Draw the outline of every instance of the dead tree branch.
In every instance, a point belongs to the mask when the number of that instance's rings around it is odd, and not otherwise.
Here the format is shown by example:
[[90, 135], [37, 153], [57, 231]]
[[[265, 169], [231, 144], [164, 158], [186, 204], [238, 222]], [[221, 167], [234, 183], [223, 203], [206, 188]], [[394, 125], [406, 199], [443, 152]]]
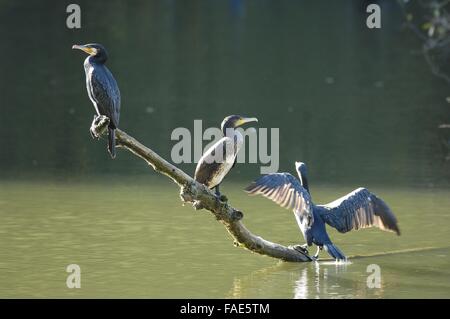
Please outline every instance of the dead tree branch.
[[[312, 261], [310, 256], [296, 249], [268, 241], [251, 233], [244, 225], [241, 220], [244, 217], [242, 212], [221, 201], [205, 186], [197, 182], [190, 176], [161, 157], [155, 152], [121, 130], [116, 129], [116, 144], [120, 147], [124, 148], [146, 161], [156, 172], [166, 175], [176, 183], [180, 188], [180, 195], [182, 202], [191, 203], [195, 209], [199, 209], [204, 208], [213, 214], [217, 220], [221, 222], [225, 227], [234, 240], [234, 244], [260, 254], [265, 255], [285, 261], [298, 262], [303, 262]], [[95, 136], [99, 137], [104, 134], [109, 123], [109, 119], [104, 116], [100, 116], [92, 122], [91, 131]]]

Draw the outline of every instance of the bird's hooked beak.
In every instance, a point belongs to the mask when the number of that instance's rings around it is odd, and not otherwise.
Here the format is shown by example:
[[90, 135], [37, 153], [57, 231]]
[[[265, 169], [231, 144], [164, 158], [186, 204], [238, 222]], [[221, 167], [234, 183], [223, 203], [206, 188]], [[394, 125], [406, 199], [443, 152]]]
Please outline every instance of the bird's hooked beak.
[[258, 122], [258, 119], [254, 117], [242, 117], [237, 120], [235, 128], [236, 127], [238, 127], [247, 123], [254, 122]]
[[97, 49], [94, 48], [89, 46], [83, 45], [74, 45], [73, 44], [72, 49], [78, 49], [83, 51], [90, 55], [96, 55], [97, 53]]

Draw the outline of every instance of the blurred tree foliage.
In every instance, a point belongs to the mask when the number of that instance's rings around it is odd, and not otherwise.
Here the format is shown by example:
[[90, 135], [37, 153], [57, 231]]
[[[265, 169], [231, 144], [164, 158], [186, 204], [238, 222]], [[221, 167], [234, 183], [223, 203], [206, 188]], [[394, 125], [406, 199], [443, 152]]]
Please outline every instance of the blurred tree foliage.
[[[440, 1], [420, 1], [398, 0], [405, 14], [406, 26], [410, 28], [422, 41], [422, 52], [426, 61], [435, 75], [443, 79], [450, 84], [450, 15], [449, 11], [450, 7], [450, 0]], [[446, 153], [445, 159], [450, 161], [450, 124], [439, 124], [440, 138], [442, 142], [443, 152]], [[450, 103], [450, 97], [447, 97], [447, 102]]]
[[400, 5], [403, 9], [405, 16], [405, 24], [422, 40], [422, 52], [433, 73], [446, 81], [450, 84], [450, 15], [449, 11], [450, 7], [450, 0], [440, 1], [421, 1], [399, 0]]

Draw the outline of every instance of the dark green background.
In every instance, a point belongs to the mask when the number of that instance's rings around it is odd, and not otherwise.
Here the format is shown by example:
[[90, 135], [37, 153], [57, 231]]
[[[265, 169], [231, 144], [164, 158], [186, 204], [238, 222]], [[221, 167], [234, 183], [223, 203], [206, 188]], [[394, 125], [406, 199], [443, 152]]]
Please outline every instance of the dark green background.
[[[82, 27], [79, 31], [66, 28], [66, 8], [70, 1], [0, 1], [1, 76], [0, 81], [0, 174], [3, 178], [69, 178], [100, 174], [119, 175], [148, 174], [147, 166], [122, 150], [114, 162], [108, 158], [105, 142], [93, 142], [88, 132], [94, 111], [86, 93], [83, 66], [84, 54], [70, 49], [73, 43], [100, 42], [106, 46], [110, 54], [108, 66], [116, 78], [122, 93], [122, 107], [120, 127], [168, 159], [174, 142], [169, 139], [175, 127], [193, 128], [193, 119], [204, 119], [204, 126], [218, 126], [225, 115], [235, 113], [259, 117], [259, 127], [280, 127], [280, 170], [293, 170], [293, 160], [307, 162], [313, 182], [330, 183], [366, 183], [425, 186], [449, 183], [449, 167], [438, 124], [447, 122], [450, 114], [447, 102], [448, 88], [446, 83], [432, 75], [420, 52], [420, 41], [402, 27], [403, 16], [395, 1], [382, 1], [382, 29], [373, 31], [365, 27], [365, 1], [236, 1], [78, 1], [82, 12]], [[250, 179], [259, 174], [259, 165], [240, 165], [229, 177]], [[193, 172], [194, 165], [184, 165], [187, 172]]]
[[[382, 30], [367, 30], [365, 6], [374, 1], [213, 0], [195, 1], [76, 1], [82, 9], [82, 30], [66, 29], [66, 1], [0, 1], [0, 297], [109, 298], [442, 298], [450, 297], [449, 164], [448, 133], [438, 125], [449, 122], [448, 84], [433, 75], [421, 52], [423, 42], [403, 26], [404, 17], [395, 0], [377, 1], [382, 7]], [[398, 218], [402, 236], [371, 229], [342, 234], [328, 226], [332, 240], [351, 260], [343, 265], [328, 261], [324, 251], [320, 263], [285, 263], [235, 248], [222, 224], [205, 211], [196, 212], [178, 200], [179, 188], [127, 151], [119, 150], [116, 160], [111, 160], [106, 150], [106, 141], [92, 141], [88, 131], [95, 111], [86, 93], [82, 52], [70, 49], [74, 43], [95, 42], [104, 43], [110, 54], [108, 65], [118, 82], [123, 97], [120, 127], [165, 157], [170, 158], [172, 130], [177, 127], [192, 128], [194, 119], [204, 119], [204, 127], [218, 126], [226, 114], [238, 113], [259, 118], [258, 127], [280, 128], [280, 170], [294, 171], [294, 160], [304, 160], [309, 166], [311, 194], [316, 205], [330, 202], [363, 185], [386, 202]], [[257, 236], [285, 245], [304, 244], [291, 212], [259, 196], [250, 197], [242, 190], [260, 173], [258, 164], [238, 164], [220, 186], [232, 205], [244, 213], [243, 223]], [[75, 263], [82, 268], [82, 289], [68, 289], [66, 266]], [[367, 265], [378, 264], [382, 270], [382, 288], [367, 288]], [[196, 165], [181, 165], [191, 175]]]

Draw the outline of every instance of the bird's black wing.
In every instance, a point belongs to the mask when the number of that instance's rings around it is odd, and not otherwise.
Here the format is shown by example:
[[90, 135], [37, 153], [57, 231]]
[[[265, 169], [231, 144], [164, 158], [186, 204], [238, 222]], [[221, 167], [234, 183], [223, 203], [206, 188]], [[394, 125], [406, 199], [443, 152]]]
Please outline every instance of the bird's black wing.
[[[210, 188], [212, 188], [218, 185], [229, 171], [234, 166], [236, 159], [234, 158], [235, 154], [229, 150], [234, 148], [233, 140], [227, 137], [223, 137], [209, 148], [205, 152], [200, 159], [195, 170], [194, 179]], [[233, 160], [233, 164], [231, 167], [231, 160]]]
[[309, 217], [310, 225], [313, 223], [312, 207], [310, 196], [308, 192], [295, 177], [288, 173], [275, 173], [271, 174], [268, 174], [261, 177], [248, 186], [245, 190], [250, 194], [260, 194], [270, 199], [281, 206], [288, 209], [292, 209], [301, 215]]
[[205, 185], [210, 188], [212, 188], [216, 186], [211, 184], [212, 181], [215, 176], [215, 174], [219, 174], [221, 173], [220, 169], [222, 165], [222, 163], [215, 162], [209, 163], [204, 162], [206, 161], [202, 161], [198, 163], [194, 176], [194, 179], [198, 182]]
[[398, 226], [396, 217], [385, 202], [364, 188], [358, 188], [352, 192], [326, 205], [318, 205], [325, 210], [319, 210], [321, 216], [327, 224], [337, 229], [339, 232], [344, 233], [353, 230], [375, 226], [387, 231], [392, 231], [400, 235], [400, 231]]
[[120, 92], [117, 84], [111, 72], [104, 66], [100, 66], [95, 68], [92, 72], [90, 78], [90, 88], [88, 84], [88, 90], [90, 90], [91, 96], [95, 101], [100, 114], [105, 115], [110, 119], [114, 128], [118, 127], [120, 114]]

